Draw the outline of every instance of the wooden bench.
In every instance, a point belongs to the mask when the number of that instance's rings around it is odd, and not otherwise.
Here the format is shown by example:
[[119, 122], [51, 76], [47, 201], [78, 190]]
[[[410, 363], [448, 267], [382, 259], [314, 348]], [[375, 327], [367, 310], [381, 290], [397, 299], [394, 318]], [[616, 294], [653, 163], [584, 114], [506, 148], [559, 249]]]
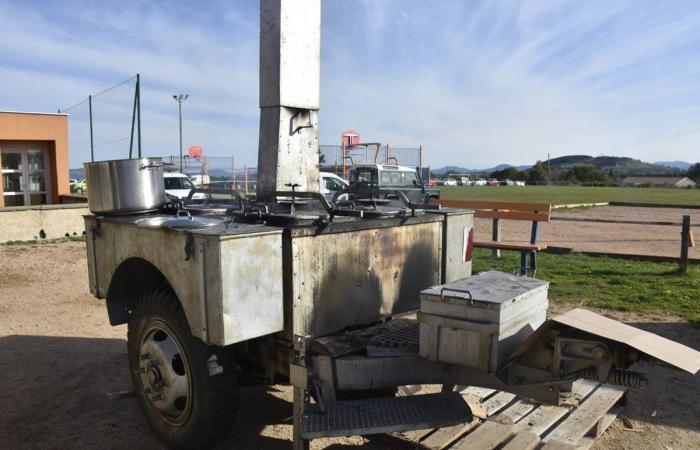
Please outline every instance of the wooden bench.
[[[548, 248], [545, 244], [538, 243], [538, 223], [550, 221], [551, 205], [546, 203], [527, 203], [491, 201], [457, 200], [438, 200], [439, 204], [444, 207], [465, 208], [475, 210], [475, 218], [493, 219], [492, 241], [474, 241], [474, 247], [489, 248], [493, 250], [494, 256], [500, 256], [500, 250], [517, 251], [521, 252], [520, 275], [526, 275], [529, 269], [534, 274], [537, 269], [537, 252]], [[530, 241], [526, 243], [508, 243], [500, 242], [501, 236], [501, 220], [523, 220], [532, 222]], [[528, 269], [528, 254], [530, 258], [530, 264]]]

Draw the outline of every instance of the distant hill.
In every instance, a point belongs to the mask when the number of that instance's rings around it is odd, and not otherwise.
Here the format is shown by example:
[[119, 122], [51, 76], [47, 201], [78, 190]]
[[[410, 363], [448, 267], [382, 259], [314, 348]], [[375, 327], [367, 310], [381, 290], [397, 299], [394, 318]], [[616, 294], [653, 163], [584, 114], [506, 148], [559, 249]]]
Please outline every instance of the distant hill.
[[500, 164], [490, 168], [475, 169], [471, 168], [467, 168], [456, 166], [447, 166], [432, 170], [431, 169], [431, 173], [440, 176], [444, 175], [448, 173], [489, 173], [506, 169], [511, 167], [515, 167], [519, 170], [524, 170], [529, 169], [532, 165], [527, 165], [515, 166], [508, 164]]
[[684, 161], [680, 161], [677, 160], [673, 161], [658, 161], [653, 164], [655, 164], [661, 166], [670, 167], [680, 169], [686, 171], [687, 171], [692, 164]]
[[73, 169], [69, 169], [69, 178], [74, 179], [80, 180], [84, 178], [83, 168], [75, 168]]
[[550, 159], [549, 163], [551, 167], [566, 169], [576, 165], [585, 164], [592, 165], [599, 170], [606, 170], [611, 169], [618, 175], [624, 176], [635, 175], [676, 175], [680, 173], [682, 169], [644, 162], [640, 160], [627, 157], [603, 156], [594, 157], [587, 155], [569, 155]]

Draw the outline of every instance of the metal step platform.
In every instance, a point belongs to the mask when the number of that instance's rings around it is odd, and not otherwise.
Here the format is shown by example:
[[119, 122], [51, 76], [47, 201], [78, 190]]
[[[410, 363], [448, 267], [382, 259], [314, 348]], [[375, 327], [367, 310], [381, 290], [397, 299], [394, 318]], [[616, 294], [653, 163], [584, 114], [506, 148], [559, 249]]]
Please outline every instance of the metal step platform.
[[442, 393], [411, 396], [325, 402], [325, 411], [321, 411], [319, 404], [307, 404], [303, 416], [303, 439], [344, 436], [378, 434], [449, 426], [472, 421], [472, 414], [470, 408], [459, 393], [455, 392]]

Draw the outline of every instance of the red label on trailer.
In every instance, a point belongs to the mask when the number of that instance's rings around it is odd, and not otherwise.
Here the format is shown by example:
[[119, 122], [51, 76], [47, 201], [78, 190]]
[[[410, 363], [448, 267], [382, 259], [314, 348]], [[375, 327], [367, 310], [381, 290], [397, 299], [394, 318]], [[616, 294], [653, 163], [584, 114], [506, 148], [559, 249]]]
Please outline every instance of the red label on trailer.
[[465, 227], [464, 261], [464, 262], [468, 262], [472, 260], [474, 246], [473, 237], [473, 228], [469, 229], [468, 234]]

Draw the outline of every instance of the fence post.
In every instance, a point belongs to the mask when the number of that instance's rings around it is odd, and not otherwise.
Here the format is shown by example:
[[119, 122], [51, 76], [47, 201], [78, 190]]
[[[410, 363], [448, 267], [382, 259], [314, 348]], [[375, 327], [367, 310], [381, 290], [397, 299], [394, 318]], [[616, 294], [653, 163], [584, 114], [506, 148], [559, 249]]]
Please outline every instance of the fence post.
[[688, 268], [688, 253], [690, 237], [690, 216], [684, 214], [682, 223], [681, 242], [681, 252], [679, 264], [679, 270], [682, 272], [686, 272]]
[[92, 95], [89, 95], [89, 117], [90, 139], [91, 161], [92, 162], [94, 162], [94, 148], [93, 129], [93, 125], [92, 104]]
[[[494, 217], [492, 228], [492, 240], [497, 242], [500, 241], [501, 233], [501, 224], [500, 219]], [[500, 249], [492, 249], [492, 256], [498, 258], [501, 256]]]
[[238, 190], [236, 188], [236, 178], [235, 159], [235, 155], [232, 155], [231, 159], [232, 163], [232, 190], [234, 191]]
[[246, 196], [248, 196], [248, 172], [247, 165], [244, 165], [244, 191]]
[[422, 167], [423, 169], [422, 163], [422, 159], [423, 147], [421, 144], [419, 147], [419, 164], [421, 176], [422, 176]]

